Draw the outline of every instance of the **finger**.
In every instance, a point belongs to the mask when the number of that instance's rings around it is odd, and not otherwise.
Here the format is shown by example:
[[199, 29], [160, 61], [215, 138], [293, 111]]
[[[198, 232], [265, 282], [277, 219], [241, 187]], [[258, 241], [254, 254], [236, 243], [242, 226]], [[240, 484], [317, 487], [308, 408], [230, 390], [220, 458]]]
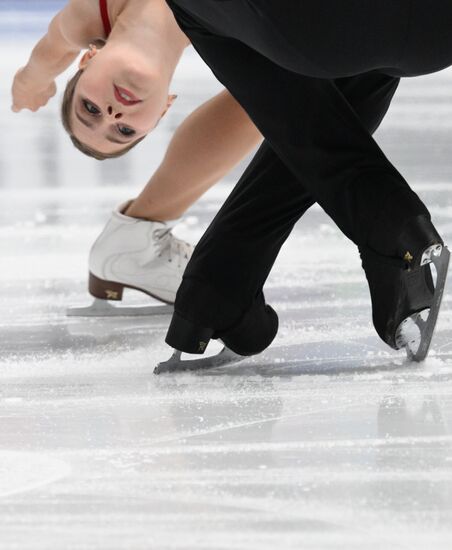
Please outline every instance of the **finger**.
[[11, 110], [16, 113], [20, 112], [21, 109], [17, 106], [16, 105], [12, 105]]

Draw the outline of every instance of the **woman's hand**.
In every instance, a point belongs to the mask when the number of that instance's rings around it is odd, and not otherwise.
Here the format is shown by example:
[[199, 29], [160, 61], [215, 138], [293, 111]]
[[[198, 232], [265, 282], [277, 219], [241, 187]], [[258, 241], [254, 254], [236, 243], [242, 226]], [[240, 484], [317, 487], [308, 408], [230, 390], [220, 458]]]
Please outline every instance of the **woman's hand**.
[[49, 99], [56, 94], [56, 85], [54, 81], [46, 82], [39, 81], [39, 79], [33, 78], [26, 66], [17, 71], [13, 82], [12, 91], [12, 110], [17, 113], [23, 109], [28, 109], [34, 112], [48, 103]]

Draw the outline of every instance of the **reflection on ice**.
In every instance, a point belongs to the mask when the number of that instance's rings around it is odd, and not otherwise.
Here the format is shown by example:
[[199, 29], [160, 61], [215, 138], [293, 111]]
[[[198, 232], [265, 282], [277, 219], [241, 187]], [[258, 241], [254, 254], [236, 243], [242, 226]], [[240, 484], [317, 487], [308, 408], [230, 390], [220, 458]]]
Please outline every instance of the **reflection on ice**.
[[419, 436], [435, 436], [448, 435], [449, 433], [447, 422], [445, 418], [438, 398], [434, 396], [425, 396], [421, 399], [411, 400], [402, 395], [388, 395], [381, 402], [378, 414], [378, 430], [381, 437], [396, 437]]

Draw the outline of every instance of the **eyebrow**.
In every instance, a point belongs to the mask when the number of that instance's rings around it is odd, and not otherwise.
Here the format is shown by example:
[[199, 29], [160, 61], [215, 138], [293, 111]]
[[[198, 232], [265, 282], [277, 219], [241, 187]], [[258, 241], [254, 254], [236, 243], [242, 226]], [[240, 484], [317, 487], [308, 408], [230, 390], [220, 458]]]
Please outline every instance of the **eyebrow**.
[[[110, 135], [107, 135], [106, 138], [110, 142], [118, 144], [125, 145], [129, 144], [132, 140], [123, 141]], [[86, 127], [93, 128], [94, 124], [80, 116], [80, 115], [77, 110], [75, 113], [78, 120], [83, 123]]]

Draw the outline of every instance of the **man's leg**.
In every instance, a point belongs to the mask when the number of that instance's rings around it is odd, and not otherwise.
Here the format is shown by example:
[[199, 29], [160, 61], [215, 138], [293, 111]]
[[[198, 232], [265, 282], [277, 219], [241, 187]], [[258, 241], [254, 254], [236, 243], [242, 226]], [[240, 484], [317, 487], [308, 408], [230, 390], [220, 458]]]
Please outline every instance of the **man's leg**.
[[[381, 233], [386, 233], [392, 237], [401, 231], [406, 220], [427, 212], [419, 198], [385, 156], [337, 85], [335, 81], [308, 77], [285, 69], [238, 40], [214, 34], [170, 2], [180, 25], [198, 52], [218, 78], [245, 109], [274, 151], [303, 184], [317, 202], [333, 219], [343, 232], [357, 244], [369, 244], [382, 254], [394, 255], [398, 254], [393, 238], [384, 240], [388, 247], [381, 248]], [[393, 204], [397, 204], [396, 215], [387, 208]]]
[[[262, 288], [282, 245], [290, 233], [295, 223], [315, 201], [303, 185], [275, 153], [268, 143], [264, 142], [233, 191], [198, 244], [184, 275], [184, 279], [176, 299], [176, 312], [184, 318], [204, 326], [212, 326], [219, 331], [227, 331], [253, 306], [253, 302], [260, 299]], [[372, 133], [377, 129], [389, 107], [390, 103], [399, 83], [398, 79], [380, 73], [370, 73], [356, 77], [339, 79], [335, 83], [353, 107], [365, 127]], [[172, 330], [169, 343], [176, 347], [175, 334]], [[268, 342], [256, 342], [265, 346]]]
[[[360, 248], [371, 291], [375, 325], [380, 336], [392, 347], [399, 347], [398, 333], [403, 321], [411, 317], [420, 327], [422, 353], [415, 355], [418, 360], [425, 356], [436, 320], [447, 271], [448, 251], [442, 251], [442, 240], [431, 223], [428, 210], [381, 151], [345, 94], [347, 79], [336, 81], [311, 78], [286, 70], [243, 43], [223, 35], [215, 35], [185, 13], [175, 9], [176, 18], [200, 54], [216, 75], [243, 106], [276, 154], [314, 200], [318, 202], [337, 224]], [[257, 178], [241, 202], [250, 201], [249, 219], [242, 234], [239, 218], [246, 215], [239, 204], [235, 215], [223, 211], [214, 223], [215, 233], [202, 242], [177, 296], [176, 310], [166, 341], [181, 351], [194, 351], [198, 329], [209, 328], [202, 333], [201, 350], [209, 336], [221, 338], [232, 350], [244, 355], [260, 351], [269, 345], [276, 332], [275, 314], [265, 310], [261, 291], [250, 306], [251, 288], [258, 286], [259, 271], [266, 276], [275, 256], [272, 244], [284, 239], [284, 232], [278, 232], [278, 224], [285, 230], [290, 223], [284, 214], [292, 205], [286, 196], [292, 194], [293, 180], [279, 178], [278, 183], [264, 192]], [[435, 254], [441, 255], [436, 262], [439, 283], [434, 287], [429, 267], [425, 267]], [[256, 237], [255, 247], [244, 243], [250, 225]], [[426, 324], [417, 323], [418, 313], [429, 308], [430, 314]], [[215, 252], [208, 252], [220, 246], [227, 252], [219, 262], [214, 262]], [[383, 268], [389, 257], [396, 257], [390, 268]], [[188, 340], [178, 340], [178, 334], [189, 334]], [[234, 275], [234, 262], [238, 265], [239, 273]], [[275, 228], [263, 219], [275, 221]], [[246, 336], [252, 345], [246, 348]], [[259, 161], [254, 167], [259, 172]]]

